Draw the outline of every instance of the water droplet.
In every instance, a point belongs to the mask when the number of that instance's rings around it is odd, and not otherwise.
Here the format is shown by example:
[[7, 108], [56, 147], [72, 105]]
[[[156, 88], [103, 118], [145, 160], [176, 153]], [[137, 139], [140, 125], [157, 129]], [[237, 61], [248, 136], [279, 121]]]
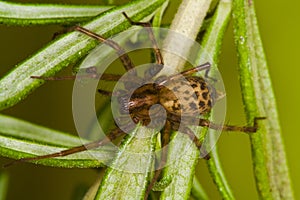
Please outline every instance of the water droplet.
[[245, 38], [242, 36], [240, 36], [240, 44], [244, 44], [245, 42]]

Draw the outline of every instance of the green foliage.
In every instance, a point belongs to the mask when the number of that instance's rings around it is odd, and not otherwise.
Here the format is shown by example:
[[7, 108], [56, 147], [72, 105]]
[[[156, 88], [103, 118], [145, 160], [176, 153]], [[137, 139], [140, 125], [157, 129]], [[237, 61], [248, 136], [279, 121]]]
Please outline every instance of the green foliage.
[[18, 3], [1, 1], [0, 4], [0, 24], [24, 26], [35, 25], [60, 24], [67, 25], [69, 24], [83, 22], [89, 20], [103, 12], [113, 7], [111, 6], [101, 6], [79, 5], [68, 5], [46, 4], [22, 4]]
[[[97, 42], [75, 32], [70, 32], [55, 40], [43, 48], [35, 54], [15, 67], [14, 69], [0, 80], [0, 110], [10, 107], [14, 105], [26, 97], [38, 87], [44, 83], [44, 81], [29, 78], [32, 76], [52, 76], [59, 71], [73, 63], [77, 62], [87, 54], [92, 49], [97, 45]], [[96, 17], [91, 21], [85, 24], [84, 27], [90, 30], [98, 33], [106, 37], [116, 34], [128, 28], [130, 25], [121, 13], [124, 11], [130, 16], [134, 16], [133, 19], [138, 21], [152, 14], [164, 1], [162, 0], [151, 1], [134, 1], [126, 5], [114, 8]], [[114, 24], [110, 22], [114, 20]]]
[[242, 91], [242, 95], [248, 122], [249, 124], [253, 123], [254, 117], [268, 117], [259, 124], [260, 130], [255, 134], [250, 135], [254, 173], [256, 180], [256, 185], [261, 199], [293, 199], [293, 192], [291, 186], [287, 164], [283, 144], [279, 122], [276, 103], [269, 74], [268, 67], [258, 29], [256, 16], [253, 1], [241, 0], [234, 0], [233, 18], [234, 22], [234, 35], [239, 61], [240, 82]]
[[[246, 0], [233, 0], [233, 8], [230, 0], [210, 1], [203, 1], [203, 6], [198, 10], [189, 10], [185, 13], [183, 8], [179, 8], [176, 23], [171, 24], [175, 31], [183, 31], [182, 18], [188, 16], [191, 20], [198, 23], [196, 27], [191, 26], [190, 36], [195, 39], [196, 35], [200, 29], [203, 33], [201, 44], [212, 57], [211, 62], [217, 66], [225, 30], [229, 22], [232, 9], [233, 13], [235, 41], [239, 58], [239, 68], [241, 87], [248, 123], [252, 124], [255, 117], [267, 116], [267, 120], [260, 123], [260, 130], [250, 136], [252, 150], [253, 164], [258, 192], [261, 199], [293, 199], [293, 194], [286, 164], [275, 101], [267, 66], [258, 30], [253, 2]], [[88, 153], [84, 152], [64, 157], [34, 161], [34, 163], [48, 166], [70, 168], [88, 168], [103, 167], [105, 162], [110, 164], [103, 178], [99, 178], [96, 183], [86, 195], [84, 199], [141, 199], [145, 193], [147, 186], [152, 175], [149, 171], [153, 168], [153, 154], [156, 142], [156, 133], [139, 126], [124, 139], [117, 154], [108, 148], [101, 148]], [[20, 4], [8, 2], [0, 2], [0, 23], [7, 25], [27, 26], [32, 25], [63, 24], [72, 24], [85, 21], [84, 27], [105, 37], [109, 37], [127, 29], [131, 26], [120, 12], [124, 11], [136, 21], [140, 21], [155, 14], [153, 24], [158, 27], [168, 1], [160, 0], [136, 0], [121, 6], [111, 6], [24, 4]], [[97, 42], [76, 32], [69, 32], [54, 40], [30, 57], [19, 64], [6, 75], [0, 79], [0, 111], [11, 107], [23, 100], [38, 87], [42, 85], [44, 81], [29, 78], [33, 76], [52, 76], [64, 68], [81, 60], [96, 46]], [[84, 142], [75, 136], [43, 127], [4, 115], [0, 115], [0, 156], [16, 159], [58, 152], [64, 149], [80, 145]], [[195, 167], [199, 158], [199, 150], [195, 147], [191, 147], [180, 159], [166, 167], [163, 172], [164, 178], [156, 184], [154, 189], [162, 191], [161, 199], [188, 199], [191, 192], [193, 197], [199, 199], [209, 199], [195, 176]], [[211, 153], [211, 159], [207, 162], [208, 168], [220, 194], [223, 199], [235, 199], [222, 168], [216, 147]], [[179, 153], [185, 151], [185, 147], [191, 143], [190, 138], [176, 131], [172, 137], [168, 155], [171, 159]], [[137, 167], [137, 163], [141, 165], [145, 171], [133, 174], [129, 172], [120, 171], [114, 166], [119, 166], [127, 168]], [[4, 195], [7, 187], [7, 175], [0, 172], [0, 194]], [[138, 162], [134, 161], [128, 152], [145, 154]], [[200, 51], [196, 60], [200, 64], [209, 59]], [[205, 27], [202, 26], [204, 18], [209, 11], [210, 17], [206, 22]], [[183, 4], [191, 5], [196, 1], [190, 0], [183, 0]], [[99, 160], [94, 160], [90, 153], [96, 154]], [[184, 66], [176, 65], [173, 70], [177, 70]], [[62, 16], [60, 9], [65, 10]], [[140, 138], [134, 136], [149, 136]], [[105, 117], [99, 119], [105, 121]], [[165, 74], [173, 73], [170, 71]]]
[[[0, 114], [0, 155], [16, 159], [35, 156], [38, 155], [43, 155], [60, 151], [64, 149], [80, 145], [83, 143], [79, 138], [66, 133], [64, 133], [40, 126], [21, 120]], [[102, 163], [92, 157], [90, 153], [83, 152], [81, 153], [72, 155], [67, 157], [63, 157], [60, 159], [47, 159], [36, 161], [34, 162], [36, 163], [49, 166], [71, 168], [79, 168], [98, 167], [102, 166]], [[104, 162], [108, 162], [115, 153], [109, 149], [96, 151], [94, 153], [98, 158]], [[86, 143], [89, 141], [83, 141]]]
[[120, 147], [120, 150], [114, 160], [109, 167], [104, 176], [95, 199], [99, 200], [104, 199], [138, 199], [142, 197], [145, 193], [145, 191], [149, 177], [149, 171], [151, 171], [154, 153], [154, 148], [156, 141], [156, 135], [153, 130], [138, 126], [134, 131], [125, 138]]

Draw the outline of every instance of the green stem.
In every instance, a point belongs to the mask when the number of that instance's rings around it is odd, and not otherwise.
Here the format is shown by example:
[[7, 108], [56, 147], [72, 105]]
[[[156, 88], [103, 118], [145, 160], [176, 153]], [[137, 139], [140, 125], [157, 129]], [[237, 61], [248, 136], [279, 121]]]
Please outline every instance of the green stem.
[[156, 137], [155, 130], [149, 129], [142, 126], [137, 126], [136, 129], [126, 136], [119, 148], [118, 153], [114, 160], [110, 163], [109, 167], [106, 171], [96, 196], [94, 200], [100, 200], [104, 199], [109, 200], [120, 199], [118, 200], [137, 199], [141, 199], [145, 193], [146, 188], [153, 160], [153, 154], [154, 148], [156, 141]]
[[[178, 132], [172, 134], [172, 141], [168, 149], [168, 162], [171, 161], [169, 165], [163, 170], [163, 176], [172, 176], [172, 181], [168, 187], [161, 193], [161, 199], [188, 199], [192, 187], [195, 168], [199, 158], [199, 150], [193, 145], [191, 145], [191, 141], [189, 137]], [[189, 38], [195, 40], [208, 10], [210, 5], [211, 1], [204, 0], [200, 1], [196, 0], [183, 0], [170, 27], [171, 30], [178, 32]], [[171, 53], [163, 52], [165, 64], [164, 68], [160, 74], [165, 74], [169, 75], [183, 70], [185, 61]], [[170, 34], [167, 37], [164, 42], [165, 48], [169, 45], [179, 42]], [[189, 55], [190, 47], [185, 47], [186, 52], [182, 52], [181, 56]], [[185, 154], [179, 158], [181, 159], [174, 159], [183, 152]], [[191, 147], [187, 151], [186, 147]]]
[[[183, 0], [174, 18], [170, 27], [170, 30], [180, 33], [186, 37], [190, 38], [195, 40], [200, 29], [203, 23], [203, 21], [210, 6], [211, 0], [203, 0], [199, 1], [195, 0]], [[164, 62], [165, 60], [165, 65], [163, 69], [160, 74], [168, 75], [172, 74], [177, 73], [183, 70], [185, 61], [179, 57], [169, 52], [163, 52]], [[164, 44], [165, 48], [168, 49], [168, 45], [171, 45], [177, 42], [175, 37], [171, 34], [166, 37]], [[185, 56], [189, 54], [189, 48], [188, 46], [186, 52], [181, 52], [186, 54], [180, 56]]]
[[154, 17], [153, 15], [152, 26], [155, 27], [160, 27], [161, 25], [162, 18], [164, 13], [165, 13], [165, 11], [169, 4], [169, 0], [166, 0], [164, 4], [156, 11]]
[[209, 199], [203, 188], [201, 184], [196, 176], [194, 176], [193, 185], [191, 192], [192, 195], [195, 199], [200, 200], [207, 200]]
[[60, 24], [65, 24], [63, 25], [74, 23], [83, 22], [89, 20], [99, 14], [113, 7], [113, 6], [74, 5], [69, 5], [47, 4], [24, 4], [9, 2], [0, 2], [0, 24], [11, 25], [25, 26], [32, 25]]
[[224, 174], [217, 150], [217, 146], [215, 146], [213, 150], [210, 152], [211, 158], [211, 159], [207, 161], [207, 166], [208, 164], [209, 171], [214, 182], [217, 186], [217, 188], [223, 200], [224, 199], [229, 200], [233, 200], [235, 199], [230, 187]]
[[[231, 0], [221, 0], [214, 15], [210, 24], [202, 40], [201, 44], [203, 48], [198, 57], [199, 58], [197, 62], [199, 64], [209, 61], [212, 65], [212, 74], [216, 70], [219, 62], [219, 57], [223, 40], [224, 34], [227, 28], [231, 13], [232, 8], [232, 4]], [[235, 199], [222, 169], [217, 149], [217, 145], [210, 151], [211, 159], [207, 161], [207, 165], [212, 178], [214, 182], [217, 186], [219, 192], [223, 199]], [[211, 141], [215, 141], [218, 134], [215, 130], [209, 130], [209, 136]], [[214, 120], [214, 111], [211, 114], [210, 120]]]
[[250, 135], [254, 174], [258, 193], [261, 199], [293, 199], [293, 193], [286, 160], [279, 122], [275, 99], [269, 74], [267, 64], [258, 29], [253, 1], [243, 0], [234, 0], [234, 25], [235, 41], [238, 53], [239, 62], [240, 80], [244, 105], [248, 123], [252, 123], [254, 118], [264, 116], [268, 119], [260, 123], [258, 132]]
[[98, 190], [99, 186], [101, 182], [102, 177], [103, 176], [99, 175], [96, 180], [86, 193], [83, 198], [82, 200], [94, 200]]
[[291, 179], [290, 178], [286, 155], [284, 148], [284, 144], [281, 131], [280, 122], [277, 109], [276, 101], [273, 89], [270, 77], [263, 47], [260, 37], [254, 37], [260, 34], [259, 33], [255, 11], [253, 4], [250, 9], [253, 26], [254, 40], [255, 47], [257, 52], [257, 60], [260, 72], [257, 74], [259, 78], [260, 82], [260, 90], [265, 96], [263, 99], [263, 105], [269, 122], [267, 127], [268, 129], [268, 136], [271, 140], [272, 149], [273, 153], [273, 164], [275, 176], [274, 177], [273, 183], [276, 184], [281, 199], [294, 199], [293, 194]]

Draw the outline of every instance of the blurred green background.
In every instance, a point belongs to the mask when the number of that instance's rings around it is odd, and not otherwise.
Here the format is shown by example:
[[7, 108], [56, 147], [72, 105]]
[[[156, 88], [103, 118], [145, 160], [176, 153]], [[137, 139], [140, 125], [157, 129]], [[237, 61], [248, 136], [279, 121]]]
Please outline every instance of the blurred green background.
[[[300, 96], [299, 77], [300, 71], [296, 59], [299, 53], [300, 17], [300, 1], [294, 1], [285, 2], [278, 0], [271, 1], [255, 1], [256, 10], [261, 34], [268, 60], [271, 75], [276, 96], [290, 172], [294, 187], [296, 199], [300, 199], [300, 192], [296, 190], [300, 187], [300, 163], [298, 159], [300, 151], [298, 143], [300, 136], [298, 132], [298, 120]], [[60, 169], [38, 166], [30, 164], [20, 164], [7, 169], [10, 176], [8, 199], [45, 199], [54, 199], [59, 200], [74, 199], [74, 193], [79, 193], [83, 189], [88, 187], [96, 178], [97, 174], [96, 170], [88, 169]], [[73, 123], [71, 106], [72, 82], [63, 81], [61, 82], [49, 82], [38, 89], [24, 101], [13, 107], [2, 112], [37, 124], [76, 134]], [[252, 171], [250, 146], [248, 136], [241, 133], [223, 133], [218, 143], [223, 167], [229, 182], [237, 199], [250, 200], [258, 198], [256, 193]], [[9, 27], [0, 25], [0, 57], [1, 63], [0, 76], [4, 75], [15, 65], [42, 47], [51, 40], [52, 35], [62, 28], [57, 26], [31, 27]], [[227, 94], [227, 121], [231, 124], [246, 124], [242, 106], [237, 75], [237, 62], [232, 34], [232, 26], [230, 25], [225, 38], [219, 67], [223, 77]], [[200, 161], [197, 174], [211, 199], [220, 199], [219, 195], [208, 174], [204, 161]], [[164, 19], [165, 24], [170, 21], [180, 0], [172, 0]], [[97, 3], [98, 1], [71, 0], [67, 1], [45, 1], [41, 0], [33, 2], [50, 3]], [[1, 165], [9, 160], [1, 157]], [[126, 1], [117, 1], [118, 5]], [[69, 68], [66, 73], [71, 73]]]

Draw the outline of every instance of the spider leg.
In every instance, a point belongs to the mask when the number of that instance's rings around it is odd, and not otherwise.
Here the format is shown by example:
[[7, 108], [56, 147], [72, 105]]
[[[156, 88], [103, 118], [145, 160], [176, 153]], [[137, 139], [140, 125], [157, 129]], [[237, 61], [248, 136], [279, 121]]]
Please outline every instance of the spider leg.
[[208, 74], [210, 70], [210, 68], [206, 70], [205, 73], [204, 77], [213, 81], [214, 83], [218, 81], [218, 80], [208, 75]]
[[144, 200], [147, 200], [149, 194], [154, 185], [157, 181], [158, 180], [164, 166], [165, 166], [167, 159], [167, 148], [163, 148], [169, 143], [170, 139], [171, 125], [170, 121], [166, 121], [166, 123], [164, 127], [164, 129], [162, 133], [162, 148], [161, 157], [158, 169], [156, 170], [152, 179], [150, 183], [147, 188], [144, 198]]
[[73, 29], [78, 31], [103, 43], [107, 45], [116, 50], [116, 52], [125, 69], [130, 72], [130, 76], [128, 78], [132, 81], [130, 82], [125, 81], [124, 84], [125, 88], [128, 90], [135, 86], [135, 83], [131, 83], [133, 82], [137, 82], [139, 83], [143, 81], [143, 79], [138, 77], [137, 74], [137, 72], [133, 63], [128, 55], [124, 49], [118, 44], [114, 41], [113, 40], [104, 38], [104, 37], [89, 30], [79, 26], [75, 26]]
[[198, 139], [194, 133], [190, 128], [186, 127], [184, 127], [182, 131], [180, 132], [182, 132], [190, 137], [190, 138], [196, 146], [200, 151], [201, 157], [202, 157], [207, 160], [211, 159], [210, 158], [209, 154], [207, 153], [205, 149], [201, 149], [202, 144], [199, 139]]
[[209, 69], [210, 71], [211, 66], [212, 65], [208, 62], [205, 63], [190, 69], [183, 71], [178, 74], [177, 74], [170, 76], [171, 80], [178, 78], [176, 77], [180, 75], [183, 76], [189, 76], [199, 71], [207, 70], [206, 71], [207, 73]]
[[156, 84], [160, 85], [164, 85], [167, 82], [173, 80], [175, 80], [183, 76], [189, 76], [194, 73], [200, 71], [205, 70], [209, 70], [211, 66], [212, 65], [208, 62], [205, 63], [198, 66], [181, 72], [170, 76], [168, 77], [163, 78], [165, 79], [159, 80], [160, 81]]
[[106, 96], [112, 96], [113, 93], [112, 92], [100, 89], [98, 89], [98, 92], [103, 95]]
[[125, 18], [131, 23], [129, 24], [134, 25], [143, 26], [147, 31], [152, 44], [153, 49], [156, 61], [156, 65], [152, 66], [152, 68], [146, 71], [145, 74], [146, 79], [149, 79], [153, 77], [160, 72], [163, 67], [164, 64], [163, 57], [160, 50], [157, 42], [154, 35], [152, 28], [152, 24], [149, 22], [136, 22], [131, 19], [124, 11], [122, 14], [126, 17]]
[[126, 52], [121, 46], [114, 41], [110, 39], [107, 39], [102, 36], [91, 31], [80, 26], [75, 26], [74, 29], [82, 33], [99, 41], [107, 45], [116, 50], [116, 52], [124, 66], [124, 68], [128, 71], [134, 69], [135, 66]]
[[[122, 90], [115, 91], [114, 93], [110, 91], [99, 89], [98, 88], [98, 92], [103, 95], [107, 96], [111, 96], [118, 97], [123, 96], [127, 94], [126, 91]], [[128, 118], [126, 117], [125, 117], [126, 119]]]
[[152, 24], [149, 22], [136, 22], [131, 19], [124, 11], [123, 13], [122, 13], [125, 17], [130, 23], [132, 25], [137, 25], [145, 27], [148, 32], [150, 40], [151, 40], [153, 48], [155, 54], [156, 62], [159, 65], [163, 65], [164, 63], [162, 55], [159, 48], [152, 29]]
[[109, 81], [118, 81], [121, 77], [121, 75], [111, 74], [106, 74], [108, 73], [101, 74], [97, 72], [97, 68], [95, 67], [89, 67], [85, 69], [85, 73], [70, 76], [54, 77], [35, 76], [31, 76], [31, 78], [38, 79], [40, 79], [50, 81], [67, 80], [74, 80], [78, 78], [88, 78], [99, 79]]
[[94, 78], [96, 79], [100, 77], [101, 80], [110, 81], [118, 81], [121, 76], [120, 75], [110, 74], [86, 74], [84, 75], [75, 75], [69, 76], [53, 77], [35, 76], [31, 76], [30, 78], [36, 79], [40, 79], [48, 81], [52, 81], [69, 80], [74, 80], [78, 78], [80, 79], [85, 78]]
[[76, 153], [85, 151], [87, 150], [96, 148], [106, 144], [115, 139], [125, 134], [123, 131], [118, 128], [112, 131], [103, 139], [97, 141], [91, 142], [87, 144], [78, 146], [68, 149], [58, 152], [50, 154], [37, 156], [33, 157], [25, 158], [18, 159], [4, 165], [4, 167], [8, 167], [14, 164], [22, 162], [33, 161], [49, 158], [61, 157]]
[[213, 123], [206, 119], [200, 119], [199, 124], [199, 126], [207, 127], [211, 129], [226, 131], [236, 131], [248, 133], [255, 133], [258, 129], [258, 121], [266, 119], [266, 117], [257, 117], [254, 119], [254, 123], [253, 126], [243, 126], [225, 125], [221, 125]]

